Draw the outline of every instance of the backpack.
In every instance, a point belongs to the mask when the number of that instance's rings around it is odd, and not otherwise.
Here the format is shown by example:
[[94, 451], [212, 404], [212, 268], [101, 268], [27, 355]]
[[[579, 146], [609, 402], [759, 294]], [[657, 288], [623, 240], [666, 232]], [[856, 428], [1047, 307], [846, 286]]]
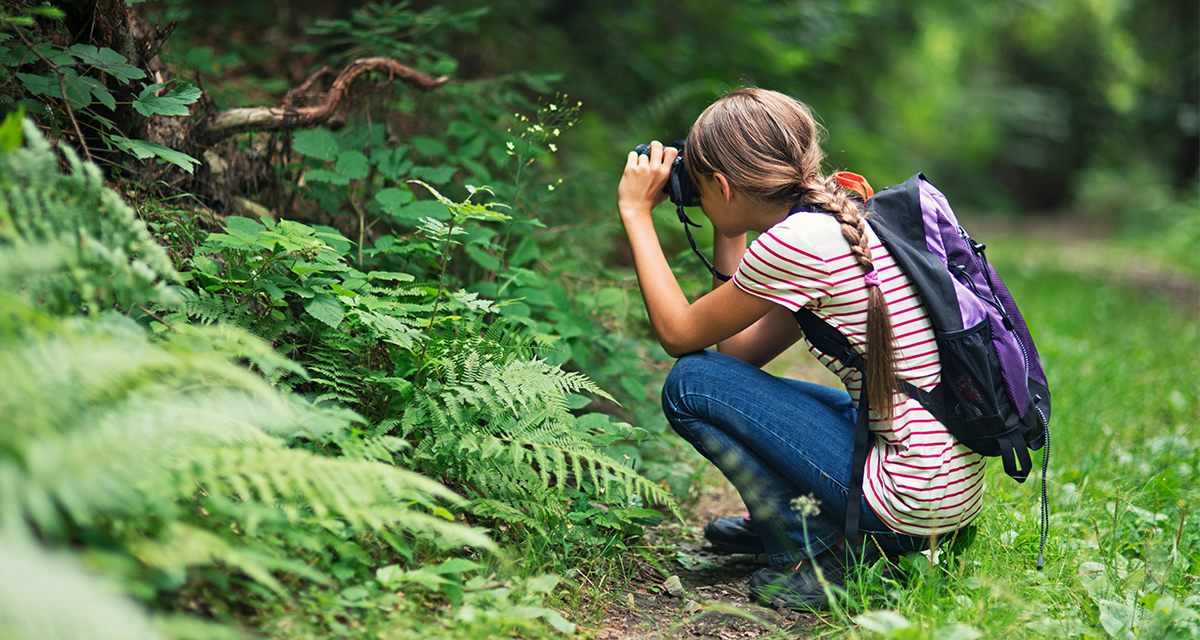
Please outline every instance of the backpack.
[[[942, 369], [940, 384], [928, 392], [900, 380], [901, 389], [925, 408], [963, 444], [979, 454], [1001, 458], [1007, 475], [1023, 483], [1033, 466], [1028, 451], [1045, 448], [1042, 464], [1041, 548], [1037, 566], [1041, 570], [1049, 518], [1045, 482], [1049, 459], [1051, 401], [1047, 380], [1030, 333], [1008, 289], [986, 259], [985, 245], [972, 239], [959, 224], [944, 195], [920, 173], [875, 195], [862, 177], [847, 173], [834, 174], [840, 185], [860, 194], [867, 210], [866, 221], [913, 284], [923, 302], [935, 332]], [[810, 343], [820, 351], [865, 374], [865, 362], [841, 333], [806, 308], [793, 314]], [[866, 389], [860, 395], [850, 502], [847, 508], [847, 538], [853, 541], [858, 534], [858, 517], [862, 491], [862, 475], [870, 445]]]

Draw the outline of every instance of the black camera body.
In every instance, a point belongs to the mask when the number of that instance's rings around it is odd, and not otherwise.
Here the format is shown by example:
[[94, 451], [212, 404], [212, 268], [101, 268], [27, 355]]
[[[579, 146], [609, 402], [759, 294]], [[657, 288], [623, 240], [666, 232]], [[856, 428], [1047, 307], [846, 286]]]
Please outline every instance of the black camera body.
[[[673, 145], [680, 152], [672, 164], [668, 180], [663, 190], [669, 197], [670, 201], [678, 207], [692, 207], [700, 205], [698, 190], [692, 182], [684, 164], [683, 150], [687, 140], [676, 140]], [[650, 144], [642, 144], [635, 147], [635, 152], [641, 155], [649, 155], [650, 149]]]

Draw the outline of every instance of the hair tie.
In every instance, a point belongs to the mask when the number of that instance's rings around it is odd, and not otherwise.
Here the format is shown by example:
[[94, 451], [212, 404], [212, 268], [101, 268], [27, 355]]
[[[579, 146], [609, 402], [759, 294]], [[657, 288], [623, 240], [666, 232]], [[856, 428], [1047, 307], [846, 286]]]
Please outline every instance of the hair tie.
[[880, 287], [881, 283], [879, 278], [879, 274], [876, 269], [872, 269], [871, 271], [864, 275], [864, 280], [866, 285], [871, 286]]

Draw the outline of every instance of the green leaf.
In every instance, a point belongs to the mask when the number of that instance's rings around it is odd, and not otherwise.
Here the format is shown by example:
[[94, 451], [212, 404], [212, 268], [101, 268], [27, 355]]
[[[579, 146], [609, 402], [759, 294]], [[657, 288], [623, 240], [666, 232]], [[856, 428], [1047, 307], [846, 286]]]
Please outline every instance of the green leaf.
[[911, 624], [908, 619], [895, 611], [885, 610], [876, 610], [861, 614], [853, 618], [854, 622], [866, 629], [888, 637], [898, 631], [909, 628]]
[[456, 120], [451, 123], [447, 129], [446, 135], [451, 137], [468, 138], [476, 133], [476, 128], [469, 124], [460, 120]]
[[376, 193], [375, 198], [378, 203], [389, 213], [399, 208], [412, 202], [414, 199], [412, 192], [406, 188], [386, 188]]
[[508, 260], [510, 267], [517, 267], [522, 266], [540, 257], [540, 250], [535, 239], [531, 236], [524, 237], [516, 248], [509, 256]]
[[230, 229], [234, 229], [256, 236], [264, 232], [267, 229], [260, 223], [252, 219], [239, 216], [231, 216], [226, 219], [225, 226]]
[[453, 167], [444, 164], [438, 167], [414, 167], [409, 172], [410, 177], [417, 180], [421, 180], [429, 182], [433, 184], [444, 184], [450, 181], [457, 169]]
[[66, 89], [67, 98], [73, 103], [76, 108], [81, 108], [91, 103], [92, 88], [80, 78], [73, 68], [65, 68], [60, 70], [61, 76], [61, 85], [58, 77], [23, 73], [17, 73], [16, 75], [30, 92], [36, 95], [44, 95], [53, 98], [62, 98], [62, 88]]
[[29, 91], [35, 95], [50, 95], [50, 79], [45, 76], [35, 74], [21, 73], [17, 73], [16, 76], [26, 88]]
[[399, 209], [388, 212], [398, 217], [418, 220], [428, 217], [443, 221], [451, 218], [451, 211], [443, 204], [435, 200], [425, 200], [413, 202]]
[[410, 144], [422, 154], [429, 156], [445, 156], [449, 150], [443, 142], [434, 138], [419, 136], [415, 136], [409, 139]]
[[77, 44], [70, 47], [70, 50], [81, 63], [101, 70], [113, 76], [123, 83], [127, 83], [132, 80], [142, 78], [146, 75], [143, 70], [128, 63], [128, 59], [108, 47], [100, 48], [85, 44]]
[[376, 570], [376, 580], [385, 586], [388, 586], [399, 579], [402, 579], [405, 572], [399, 565], [387, 565]]
[[650, 527], [655, 526], [661, 523], [663, 519], [663, 515], [657, 511], [651, 509], [641, 508], [630, 508], [617, 511], [621, 520], [644, 526]]
[[309, 314], [333, 328], [339, 326], [345, 315], [344, 306], [334, 297], [325, 293], [316, 293], [312, 298], [306, 301], [304, 307]]
[[462, 573], [477, 570], [484, 566], [464, 558], [451, 558], [443, 562], [431, 570], [441, 574], [454, 573]]
[[140, 140], [136, 140], [114, 135], [111, 139], [119, 148], [141, 159], [147, 159], [155, 156], [178, 166], [190, 174], [199, 161], [188, 155], [161, 145]]
[[59, 8], [46, 5], [38, 7], [31, 7], [24, 10], [29, 14], [41, 16], [53, 20], [64, 20], [66, 16], [64, 12]]
[[20, 147], [23, 142], [23, 136], [22, 123], [25, 113], [23, 107], [18, 110], [7, 114], [2, 124], [0, 124], [0, 151], [10, 152]]
[[413, 166], [411, 162], [405, 160], [409, 149], [408, 147], [402, 147], [395, 149], [384, 149], [374, 150], [371, 156], [371, 160], [377, 167], [380, 172], [386, 176], [397, 179], [407, 173], [409, 169]]
[[155, 92], [164, 87], [168, 83], [156, 83], [144, 87], [137, 98], [132, 104], [135, 110], [147, 117], [154, 115], [175, 116], [186, 116], [191, 113], [187, 106], [197, 101], [202, 95], [200, 89], [189, 84], [183, 84], [161, 96], [154, 95]]
[[380, 271], [372, 271], [367, 274], [368, 279], [372, 280], [377, 279], [402, 281], [401, 282], [413, 281], [416, 278], [410, 274], [400, 272]]
[[259, 280], [257, 283], [258, 286], [275, 300], [283, 300], [286, 296], [285, 292], [276, 285], [264, 280]]
[[303, 155], [330, 162], [336, 159], [339, 148], [337, 140], [329, 130], [322, 128], [297, 131], [293, 134], [293, 150]]
[[1124, 637], [1132, 631], [1132, 624], [1135, 619], [1135, 609], [1123, 603], [1107, 600], [1098, 600], [1097, 604], [1100, 612], [1099, 619], [1102, 626], [1109, 636], [1115, 638]]
[[115, 99], [104, 84], [92, 77], [84, 76], [79, 78], [80, 83], [88, 87], [93, 97], [100, 102], [110, 110], [115, 110], [116, 106]]
[[499, 259], [475, 245], [468, 245], [465, 250], [467, 254], [475, 263], [488, 270], [494, 272], [500, 269], [501, 263]]
[[932, 636], [931, 640], [977, 640], [983, 637], [983, 633], [977, 629], [972, 627], [960, 624], [955, 624], [937, 630]]
[[360, 179], [365, 178], [368, 174], [370, 167], [368, 160], [365, 155], [356, 150], [347, 150], [338, 153], [335, 168], [337, 173], [348, 179]]
[[576, 625], [565, 619], [559, 612], [552, 609], [544, 608], [537, 608], [535, 609], [545, 621], [558, 631], [565, 634], [574, 634], [576, 631]]
[[400, 576], [393, 576], [393, 581], [413, 582], [432, 590], [448, 582], [444, 577], [425, 568], [421, 568], [405, 572]]
[[314, 169], [304, 174], [304, 179], [306, 183], [317, 183], [324, 182], [343, 186], [349, 184], [350, 178], [328, 170], [322, 169]]

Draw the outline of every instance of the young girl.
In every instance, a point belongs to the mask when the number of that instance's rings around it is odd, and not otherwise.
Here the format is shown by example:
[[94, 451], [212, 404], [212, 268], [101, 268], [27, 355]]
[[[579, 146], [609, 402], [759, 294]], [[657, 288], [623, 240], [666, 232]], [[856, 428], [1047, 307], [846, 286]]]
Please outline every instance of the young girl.
[[[654, 142], [648, 155], [630, 154], [618, 190], [618, 207], [633, 253], [638, 279], [654, 331], [665, 350], [678, 359], [663, 389], [663, 407], [673, 428], [725, 474], [749, 508], [750, 517], [714, 519], [704, 533], [719, 551], [765, 552], [770, 565], [751, 576], [750, 593], [767, 604], [792, 608], [825, 604], [825, 594], [806, 558], [814, 557], [828, 580], [838, 583], [851, 565], [929, 547], [929, 538], [950, 533], [967, 524], [982, 508], [984, 459], [956, 441], [925, 409], [898, 389], [897, 378], [927, 390], [938, 384], [940, 365], [931, 325], [912, 285], [865, 222], [861, 206], [821, 171], [820, 130], [807, 106], [787, 96], [759, 89], [743, 89], [724, 96], [701, 114], [687, 137], [684, 162], [714, 229], [714, 267], [734, 277], [693, 303], [688, 302], [667, 264], [653, 228], [650, 210], [665, 199], [663, 188], [678, 152]], [[805, 306], [844, 334], [867, 361], [871, 448], [864, 468], [859, 531], [867, 540], [845, 540], [845, 515], [850, 493], [857, 402], [865, 384], [860, 374], [809, 346], [809, 350], [844, 381], [847, 392], [773, 376], [759, 369], [803, 336], [791, 313]], [[820, 509], [797, 509], [795, 498], [814, 497]], [[761, 234], [747, 247], [748, 231]]]

